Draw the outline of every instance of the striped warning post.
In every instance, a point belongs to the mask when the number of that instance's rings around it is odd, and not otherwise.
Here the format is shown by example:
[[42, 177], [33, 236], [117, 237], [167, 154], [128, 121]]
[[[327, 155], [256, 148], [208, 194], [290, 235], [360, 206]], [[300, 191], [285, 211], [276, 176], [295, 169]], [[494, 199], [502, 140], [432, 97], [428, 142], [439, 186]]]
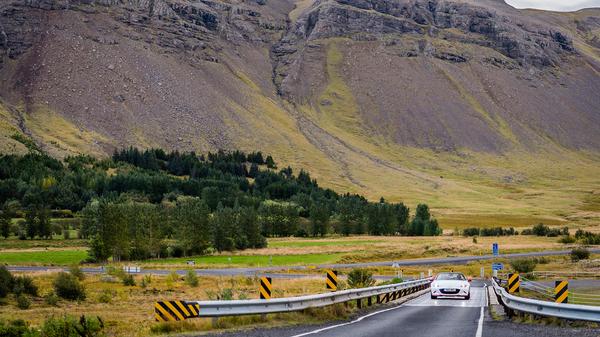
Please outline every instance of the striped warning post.
[[199, 312], [200, 308], [198, 303], [192, 303], [181, 301], [162, 301], [158, 302], [155, 302], [155, 321], [178, 321], [187, 319], [192, 318], [199, 317]]
[[337, 291], [338, 277], [337, 279], [338, 272], [334, 270], [327, 270], [326, 273], [326, 289], [332, 291]]
[[260, 294], [260, 299], [264, 299], [267, 300], [271, 298], [272, 290], [272, 281], [271, 277], [261, 277], [259, 292]]
[[554, 290], [555, 298], [555, 302], [558, 303], [568, 303], [568, 297], [569, 293], [568, 288], [568, 281], [564, 280], [562, 281], [555, 281], [555, 292]]
[[514, 273], [513, 275], [512, 273], [508, 275], [508, 292], [511, 293], [518, 293], [520, 290], [520, 278], [518, 273]]

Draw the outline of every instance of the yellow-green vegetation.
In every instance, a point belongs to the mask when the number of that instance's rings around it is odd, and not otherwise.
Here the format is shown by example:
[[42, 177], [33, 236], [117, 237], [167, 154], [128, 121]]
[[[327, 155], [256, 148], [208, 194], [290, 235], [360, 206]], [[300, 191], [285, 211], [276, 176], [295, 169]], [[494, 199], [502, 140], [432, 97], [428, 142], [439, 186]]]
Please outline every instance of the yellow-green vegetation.
[[40, 105], [34, 108], [32, 112], [25, 114], [25, 125], [35, 138], [48, 146], [47, 151], [52, 154], [71, 154], [86, 153], [94, 155], [99, 155], [104, 154], [97, 142], [110, 143], [109, 139], [95, 132], [79, 128], [69, 120], [44, 106]]
[[[195, 319], [174, 323], [158, 323], [154, 321], [154, 302], [162, 300], [206, 300], [219, 298], [226, 299], [243, 299], [258, 298], [259, 279], [242, 277], [228, 278], [216, 278], [200, 277], [198, 286], [189, 286], [185, 281], [183, 276], [174, 275], [162, 276], [134, 276], [135, 286], [125, 286], [116, 271], [113, 275], [87, 275], [83, 281], [87, 299], [78, 302], [61, 300], [54, 306], [43, 299], [54, 290], [52, 284], [57, 274], [53, 273], [45, 273], [31, 274], [41, 297], [33, 300], [30, 308], [26, 310], [16, 309], [16, 299], [9, 297], [6, 305], [0, 306], [0, 319], [23, 319], [39, 326], [48, 316], [62, 316], [65, 312], [92, 317], [99, 316], [103, 319], [108, 333], [115, 336], [145, 336], [187, 331], [196, 331], [217, 330], [227, 328], [252, 328], [286, 324], [315, 323], [343, 317], [354, 310], [352, 305], [346, 308], [342, 305], [306, 311], [302, 313], [280, 314], [269, 315], [264, 319], [260, 317], [236, 317], [220, 318], [213, 327], [211, 319]], [[274, 280], [273, 297], [279, 297], [318, 293], [324, 291], [324, 281], [319, 279], [304, 279], [300, 280]]]

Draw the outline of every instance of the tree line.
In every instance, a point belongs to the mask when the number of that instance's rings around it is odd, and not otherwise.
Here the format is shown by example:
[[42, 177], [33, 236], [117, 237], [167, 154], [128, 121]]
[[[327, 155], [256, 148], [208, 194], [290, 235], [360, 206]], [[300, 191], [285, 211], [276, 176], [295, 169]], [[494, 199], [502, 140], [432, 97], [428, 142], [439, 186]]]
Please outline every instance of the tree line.
[[167, 152], [160, 149], [143, 150], [129, 148], [115, 152], [111, 158], [99, 159], [84, 155], [68, 157], [61, 161], [40, 152], [34, 152], [24, 155], [0, 155], [0, 234], [10, 233], [11, 219], [17, 217], [24, 218], [17, 230], [25, 237], [51, 238], [50, 217], [55, 213], [84, 218], [80, 234], [91, 241], [95, 258], [133, 259], [183, 254], [198, 254], [212, 250], [228, 250], [263, 247], [266, 243], [264, 237], [303, 236], [321, 236], [329, 233], [385, 235], [439, 235], [441, 230], [436, 220], [432, 218], [426, 205], [419, 205], [412, 220], [409, 208], [401, 203], [390, 203], [383, 199], [372, 203], [362, 196], [354, 194], [339, 194], [330, 189], [322, 188], [304, 169], [296, 173], [290, 166], [279, 169], [271, 156], [264, 156], [261, 152], [221, 151], [206, 154]]

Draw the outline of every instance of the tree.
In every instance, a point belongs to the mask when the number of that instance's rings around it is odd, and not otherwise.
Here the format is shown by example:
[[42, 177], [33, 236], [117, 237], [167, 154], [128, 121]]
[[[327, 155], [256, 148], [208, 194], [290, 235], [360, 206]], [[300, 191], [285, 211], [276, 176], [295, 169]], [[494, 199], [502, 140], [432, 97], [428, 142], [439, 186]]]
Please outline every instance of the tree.
[[330, 212], [326, 205], [320, 202], [314, 202], [310, 209], [310, 217], [312, 228], [312, 235], [315, 236], [319, 235], [324, 236], [328, 231], [329, 222], [330, 218]]
[[268, 155], [265, 162], [268, 168], [272, 169], [276, 169], [277, 167], [271, 155]]
[[212, 245], [211, 238], [211, 230], [209, 222], [210, 210], [203, 200], [196, 198], [184, 200], [178, 204], [176, 210], [175, 220], [178, 225], [175, 230], [175, 235], [186, 255], [201, 254]]
[[256, 163], [252, 163], [250, 167], [250, 169], [248, 173], [248, 177], [255, 178], [258, 174], [259, 172], [259, 168], [257, 164]]
[[0, 233], [5, 239], [9, 237], [11, 229], [12, 224], [12, 220], [16, 215], [17, 202], [10, 202], [6, 201], [3, 205], [0, 211]]

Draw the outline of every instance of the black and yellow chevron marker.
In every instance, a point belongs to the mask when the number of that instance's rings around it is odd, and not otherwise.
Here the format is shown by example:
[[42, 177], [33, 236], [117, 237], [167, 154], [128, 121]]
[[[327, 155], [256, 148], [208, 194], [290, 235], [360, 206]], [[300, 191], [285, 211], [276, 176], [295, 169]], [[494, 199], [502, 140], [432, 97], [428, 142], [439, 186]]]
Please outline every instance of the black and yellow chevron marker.
[[555, 298], [555, 302], [558, 303], [568, 303], [568, 297], [569, 293], [568, 288], [568, 281], [564, 280], [562, 281], [555, 281], [555, 292], [554, 290]]
[[508, 292], [511, 293], [518, 293], [520, 288], [520, 278], [518, 273], [513, 273], [515, 274], [509, 274], [508, 277]]
[[192, 318], [199, 317], [199, 304], [195, 303], [180, 301], [163, 301], [159, 302], [155, 302], [154, 308], [155, 310], [155, 321], [178, 321], [187, 319]]
[[337, 290], [338, 278], [337, 279], [338, 272], [334, 270], [327, 270], [326, 273], [326, 289], [331, 291], [335, 291]]
[[272, 279], [269, 277], [261, 277], [259, 292], [260, 294], [260, 299], [269, 299], [271, 298], [272, 290]]

